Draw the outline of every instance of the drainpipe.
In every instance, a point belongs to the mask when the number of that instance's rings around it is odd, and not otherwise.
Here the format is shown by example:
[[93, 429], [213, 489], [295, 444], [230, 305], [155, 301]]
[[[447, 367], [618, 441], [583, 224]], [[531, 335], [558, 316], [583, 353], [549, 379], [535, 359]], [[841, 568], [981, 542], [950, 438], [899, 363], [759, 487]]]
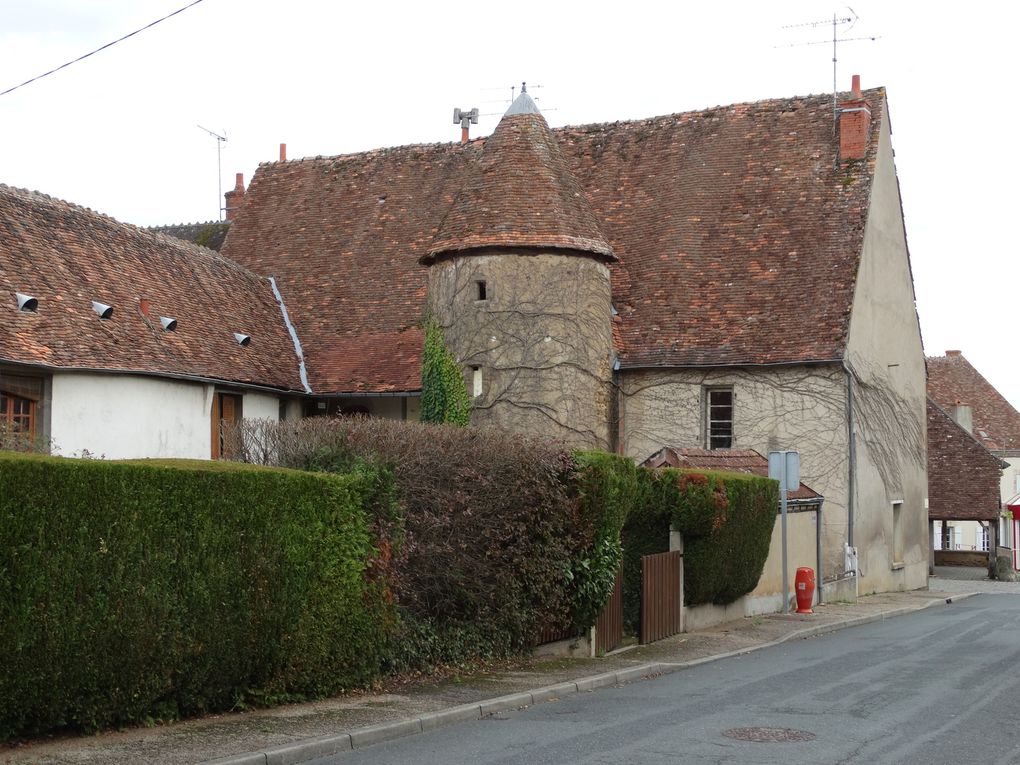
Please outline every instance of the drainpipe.
[[822, 527], [823, 523], [822, 508], [824, 497], [819, 501], [816, 513], [816, 580], [818, 604], [823, 603], [823, 588], [824, 578], [822, 548]]
[[846, 375], [847, 389], [847, 401], [846, 405], [848, 436], [848, 455], [849, 459], [848, 472], [847, 543], [850, 547], [854, 547], [855, 489], [856, 467], [856, 430], [854, 422], [854, 408], [853, 373], [844, 359], [843, 366]]

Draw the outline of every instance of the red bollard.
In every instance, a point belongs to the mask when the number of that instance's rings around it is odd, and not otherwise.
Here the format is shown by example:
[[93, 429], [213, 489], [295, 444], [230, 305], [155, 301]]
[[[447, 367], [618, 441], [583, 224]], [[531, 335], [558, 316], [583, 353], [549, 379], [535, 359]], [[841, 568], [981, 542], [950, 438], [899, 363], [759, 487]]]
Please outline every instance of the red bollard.
[[812, 607], [815, 588], [815, 577], [813, 569], [808, 567], [801, 567], [796, 570], [795, 587], [797, 606], [796, 614], [813, 614]]

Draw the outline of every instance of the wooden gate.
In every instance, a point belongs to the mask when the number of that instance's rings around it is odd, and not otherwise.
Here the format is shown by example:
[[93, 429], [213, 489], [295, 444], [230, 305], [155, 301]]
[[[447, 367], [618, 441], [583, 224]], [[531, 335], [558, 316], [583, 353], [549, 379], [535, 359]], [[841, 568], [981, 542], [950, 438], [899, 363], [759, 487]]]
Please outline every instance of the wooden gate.
[[596, 655], [607, 653], [619, 647], [623, 639], [623, 571], [622, 566], [617, 572], [613, 590], [606, 604], [598, 617], [595, 628], [596, 642], [595, 647]]
[[641, 557], [642, 581], [640, 630], [639, 641], [644, 644], [665, 638], [680, 632], [682, 627], [681, 556], [679, 550]]

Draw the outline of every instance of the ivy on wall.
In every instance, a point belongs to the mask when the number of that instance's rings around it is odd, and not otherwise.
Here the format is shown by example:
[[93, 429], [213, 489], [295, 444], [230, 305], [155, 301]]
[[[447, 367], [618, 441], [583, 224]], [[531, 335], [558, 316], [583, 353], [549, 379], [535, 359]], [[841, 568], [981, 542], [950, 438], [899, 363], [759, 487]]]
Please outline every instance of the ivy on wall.
[[422, 393], [421, 398], [421, 422], [467, 425], [470, 417], [470, 401], [461, 369], [446, 345], [442, 329], [432, 317], [426, 320], [421, 372]]

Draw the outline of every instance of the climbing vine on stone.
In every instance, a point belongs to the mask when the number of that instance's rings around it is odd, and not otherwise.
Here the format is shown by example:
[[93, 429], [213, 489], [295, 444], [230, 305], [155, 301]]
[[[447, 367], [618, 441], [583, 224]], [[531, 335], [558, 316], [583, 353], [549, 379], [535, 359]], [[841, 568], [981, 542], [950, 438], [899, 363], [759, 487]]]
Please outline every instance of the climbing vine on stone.
[[434, 318], [428, 318], [425, 324], [425, 334], [421, 372], [422, 393], [421, 398], [421, 420], [425, 422], [467, 425], [470, 417], [470, 402], [462, 372], [445, 343], [443, 331]]

